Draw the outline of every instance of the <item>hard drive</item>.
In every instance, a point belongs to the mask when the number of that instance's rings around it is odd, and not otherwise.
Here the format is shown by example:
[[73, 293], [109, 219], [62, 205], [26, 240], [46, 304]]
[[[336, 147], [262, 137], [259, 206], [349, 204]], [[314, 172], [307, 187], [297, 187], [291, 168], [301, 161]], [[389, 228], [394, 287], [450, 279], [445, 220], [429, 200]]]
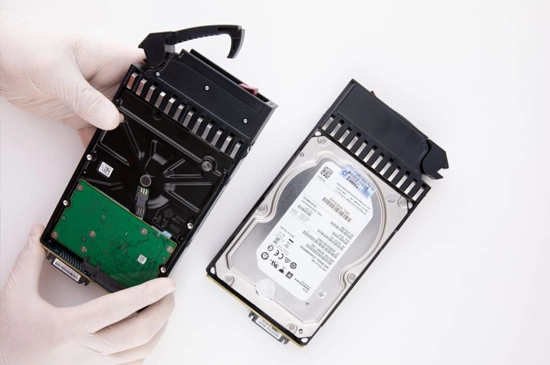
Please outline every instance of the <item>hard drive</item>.
[[373, 261], [430, 190], [422, 175], [440, 179], [439, 169], [449, 167], [445, 151], [353, 79], [323, 117], [207, 268], [207, 275], [251, 309], [250, 318], [273, 337], [284, 343], [290, 340], [301, 346], [307, 345], [358, 281]]
[[93, 282], [110, 292], [134, 286], [159, 276], [167, 276], [200, 227], [205, 218], [240, 163], [248, 152], [277, 105], [195, 51], [175, 53], [175, 45], [189, 39], [224, 34], [231, 37], [230, 59], [235, 57], [244, 41], [244, 30], [235, 25], [216, 25], [185, 29], [180, 31], [149, 34], [140, 45], [146, 56], [144, 64], [131, 65], [113, 100], [124, 117], [124, 122], [112, 131], [97, 131], [78, 165], [41, 238], [52, 264], [78, 283]]

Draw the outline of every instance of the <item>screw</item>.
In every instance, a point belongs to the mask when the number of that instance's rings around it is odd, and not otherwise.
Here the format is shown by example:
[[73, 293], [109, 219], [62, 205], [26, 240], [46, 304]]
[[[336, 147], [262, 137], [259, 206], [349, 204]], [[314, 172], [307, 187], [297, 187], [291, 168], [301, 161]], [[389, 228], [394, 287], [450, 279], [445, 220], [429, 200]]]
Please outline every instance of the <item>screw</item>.
[[318, 137], [321, 136], [321, 132], [319, 131], [317, 131], [313, 134]]
[[405, 198], [401, 197], [400, 199], [399, 197], [398, 203], [399, 207], [404, 208], [408, 207], [407, 206], [407, 202]]
[[242, 120], [243, 124], [247, 124], [248, 122], [249, 121], [245, 118]]
[[81, 252], [84, 253], [88, 252], [87, 251], [87, 248], [84, 246], [81, 247]]
[[322, 137], [318, 138], [318, 143], [322, 145], [324, 145], [328, 143], [328, 141], [326, 137]]
[[297, 328], [298, 327], [294, 324], [292, 323], [287, 326], [289, 331], [291, 332], [295, 332]]
[[303, 330], [301, 329], [299, 329], [298, 333], [301, 334], [303, 333]]
[[167, 271], [166, 267], [162, 266], [160, 268], [160, 272], [164, 274], [164, 273], [168, 272]]
[[155, 76], [159, 77], [160, 76], [160, 72], [155, 72]]
[[57, 239], [58, 237], [58, 233], [54, 231], [51, 236], [53, 237], [51, 238]]
[[228, 285], [232, 285], [232, 284], [234, 281], [234, 277], [230, 275], [226, 275], [225, 277], [224, 275], [224, 280]]
[[172, 253], [174, 250], [172, 246], [168, 246], [166, 249], [166, 250], [168, 253]]
[[87, 160], [90, 161], [94, 158], [93, 157], [91, 154], [87, 154], [86, 157]]
[[208, 85], [205, 85], [204, 88], [205, 91], [209, 91], [209, 89], [210, 89]]
[[83, 186], [79, 184], [77, 186], [77, 190], [79, 191], [83, 191]]
[[187, 227], [188, 229], [192, 229], [194, 226], [195, 225], [191, 222], [189, 222], [188, 224], [187, 222]]
[[148, 232], [146, 228], [142, 228], [140, 232], [142, 235], [146, 235]]
[[357, 279], [356, 274], [352, 273], [349, 273], [347, 277], [347, 280], [351, 283], [352, 283]]
[[90, 231], [89, 234], [90, 237], [92, 238], [96, 237], [96, 235], [95, 231]]
[[395, 203], [397, 200], [397, 196], [394, 194], [388, 194], [386, 197], [387, 202], [391, 204]]
[[69, 206], [69, 201], [67, 200], [63, 200], [63, 204], [65, 207]]
[[210, 161], [203, 161], [201, 164], [201, 168], [205, 171], [207, 172], [212, 170], [213, 165], [212, 164]]
[[263, 204], [261, 205], [257, 208], [257, 212], [260, 214], [264, 214], [267, 213], [268, 209], [267, 205]]

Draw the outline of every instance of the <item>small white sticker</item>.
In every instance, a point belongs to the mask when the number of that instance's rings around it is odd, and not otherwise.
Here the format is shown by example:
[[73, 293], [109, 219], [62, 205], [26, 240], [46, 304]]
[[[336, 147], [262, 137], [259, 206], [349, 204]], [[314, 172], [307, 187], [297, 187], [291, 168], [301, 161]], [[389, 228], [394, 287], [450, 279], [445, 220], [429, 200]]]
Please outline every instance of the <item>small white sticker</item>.
[[81, 279], [81, 275], [79, 274], [67, 265], [61, 261], [56, 258], [55, 258], [53, 262], [53, 265], [77, 282]]
[[142, 263], [142, 265], [146, 263], [147, 259], [145, 256], [140, 254], [137, 260], [141, 265]]
[[314, 292], [321, 299], [325, 298], [329, 293], [319, 287], [322, 282], [373, 217], [371, 195], [376, 191], [374, 185], [364, 176], [349, 165], [342, 169], [332, 162], [325, 162], [257, 249], [257, 259], [259, 268], [273, 280], [300, 300], [308, 300]]
[[255, 321], [258, 325], [271, 335], [278, 340], [282, 337], [282, 334], [276, 330], [266, 321], [259, 317], [257, 317]]
[[110, 177], [114, 169], [113, 167], [102, 161], [98, 169], [99, 172], [108, 178]]

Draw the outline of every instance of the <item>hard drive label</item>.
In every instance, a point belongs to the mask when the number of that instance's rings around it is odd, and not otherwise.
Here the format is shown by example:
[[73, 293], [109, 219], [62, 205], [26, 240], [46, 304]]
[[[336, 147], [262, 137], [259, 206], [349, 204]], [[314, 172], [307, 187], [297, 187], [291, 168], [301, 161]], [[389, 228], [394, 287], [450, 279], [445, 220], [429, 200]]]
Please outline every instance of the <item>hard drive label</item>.
[[321, 299], [327, 294], [322, 290], [317, 290], [324, 279], [372, 218], [372, 202], [370, 197], [375, 190], [374, 184], [349, 165], [342, 169], [332, 162], [326, 162], [320, 168], [283, 216], [260, 245], [257, 251], [257, 257], [259, 268], [272, 279], [300, 300], [306, 300], [315, 292], [324, 293]]
[[67, 265], [61, 261], [56, 258], [53, 262], [53, 265], [59, 269], [64, 273], [75, 281], [78, 282], [82, 276], [79, 274]]

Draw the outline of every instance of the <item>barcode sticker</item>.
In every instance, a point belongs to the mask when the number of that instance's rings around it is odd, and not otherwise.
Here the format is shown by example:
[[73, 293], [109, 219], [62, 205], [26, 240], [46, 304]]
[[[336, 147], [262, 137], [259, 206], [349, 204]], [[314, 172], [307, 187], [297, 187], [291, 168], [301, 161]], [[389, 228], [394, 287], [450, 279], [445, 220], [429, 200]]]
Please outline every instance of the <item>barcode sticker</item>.
[[98, 168], [98, 172], [99, 172], [108, 178], [110, 177], [114, 169], [111, 166], [104, 162], [101, 162], [100, 166]]
[[364, 176], [348, 164], [344, 169], [331, 162], [326, 162], [320, 168], [257, 249], [257, 259], [259, 268], [272, 279], [300, 300], [308, 300], [313, 293], [324, 292], [323, 297], [327, 295], [324, 289], [319, 287], [322, 282], [373, 217], [371, 195], [376, 191], [373, 184]]
[[81, 275], [79, 274], [74, 270], [60, 260], [56, 258], [55, 258], [52, 264], [68, 276], [74, 280], [74, 281], [79, 282]]
[[263, 319], [259, 317], [258, 317], [253, 321], [259, 326], [272, 336], [278, 340], [280, 340], [282, 336], [282, 334], [271, 326], [268, 322]]

